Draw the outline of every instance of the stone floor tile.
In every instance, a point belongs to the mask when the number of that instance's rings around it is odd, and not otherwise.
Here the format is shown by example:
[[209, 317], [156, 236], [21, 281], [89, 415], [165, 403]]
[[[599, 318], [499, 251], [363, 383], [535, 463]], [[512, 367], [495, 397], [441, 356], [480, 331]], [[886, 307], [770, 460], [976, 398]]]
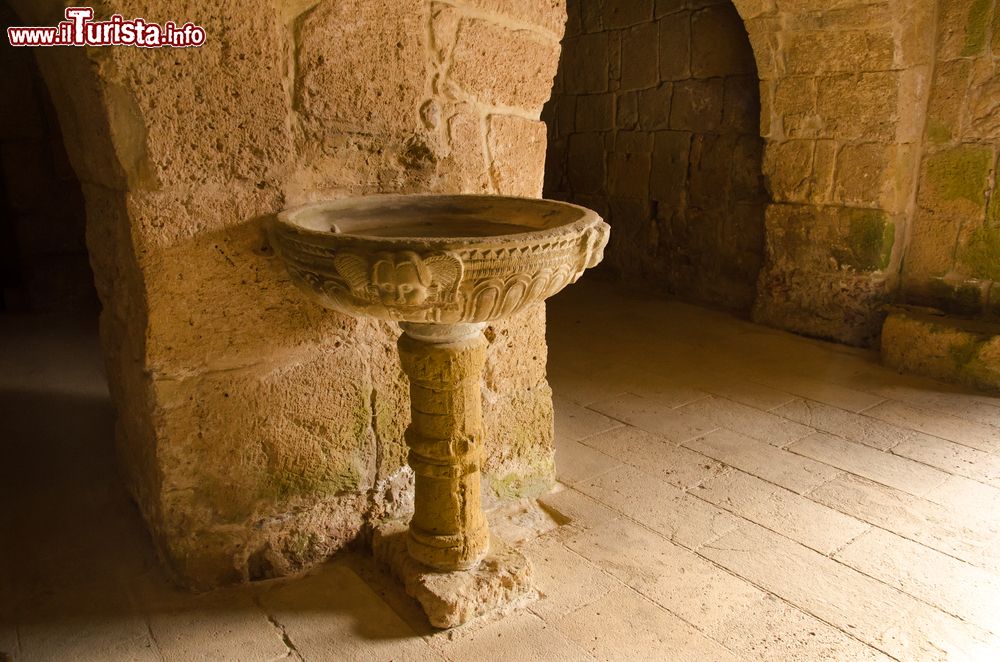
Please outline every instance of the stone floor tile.
[[552, 625], [530, 612], [519, 612], [493, 623], [474, 624], [470, 627], [439, 634], [431, 638], [431, 646], [445, 659], [457, 662], [471, 661], [514, 660], [528, 662], [580, 662], [593, 659], [584, 649]]
[[736, 378], [719, 381], [709, 381], [700, 388], [711, 394], [764, 411], [769, 411], [795, 400], [797, 396], [746, 379]]
[[763, 372], [756, 379], [762, 383], [785, 391], [801, 397], [852, 412], [859, 412], [878, 404], [886, 399], [882, 396], [876, 395], [837, 384], [808, 377], [780, 372], [773, 374]]
[[565, 544], [621, 581], [700, 629], [706, 628], [728, 616], [735, 607], [757, 603], [764, 594], [761, 590], [690, 551], [668, 541], [663, 536], [625, 518], [607, 522], [591, 530], [568, 537]]
[[956, 411], [954, 415], [969, 420], [989, 425], [1000, 428], [1000, 398], [998, 398], [995, 403], [979, 402], [966, 402]]
[[622, 425], [620, 422], [607, 417], [597, 412], [560, 397], [553, 397], [555, 440], [564, 440], [577, 441], [590, 436]]
[[849, 474], [845, 474], [809, 493], [809, 498], [861, 520], [865, 521], [909, 539], [994, 572], [1000, 572], [1000, 550], [996, 543], [1000, 536], [1000, 517], [995, 510], [983, 510], [978, 512], [963, 501], [950, 507]]
[[891, 658], [840, 630], [792, 606], [770, 594], [764, 594], [762, 598], [748, 606], [734, 607], [725, 618], [706, 630], [707, 634], [747, 660], [761, 660], [786, 662], [827, 660], [832, 662], [840, 660], [882, 662], [891, 662]]
[[955, 513], [967, 512], [996, 514], [1000, 512], [1000, 489], [957, 475], [951, 475], [942, 484], [929, 492], [925, 498], [952, 508]]
[[717, 428], [717, 424], [704, 418], [631, 393], [626, 393], [613, 398], [590, 404], [591, 408], [606, 415], [667, 439], [672, 442], [679, 443], [705, 434]]
[[615, 458], [621, 462], [639, 468], [676, 487], [686, 489], [722, 472], [726, 468], [722, 464], [686, 448], [674, 445], [659, 437], [629, 425], [595, 435], [585, 440], [585, 444]]
[[633, 373], [628, 390], [632, 393], [651, 401], [660, 407], [676, 408], [701, 399], [707, 397], [708, 393], [700, 389], [695, 382], [683, 378], [683, 371], [666, 369], [661, 372], [653, 372], [641, 367]]
[[776, 409], [773, 413], [821, 431], [839, 436], [854, 442], [882, 450], [889, 450], [904, 440], [923, 435], [918, 432], [890, 424], [877, 419], [847, 411], [821, 403], [804, 399], [797, 399]]
[[532, 612], [544, 619], [550, 621], [594, 602], [622, 584], [603, 570], [566, 546], [559, 536], [544, 536], [534, 541], [523, 550], [534, 563], [536, 585], [541, 597], [529, 607]]
[[677, 410], [712, 422], [717, 427], [731, 430], [778, 447], [783, 447], [813, 432], [813, 429], [773, 414], [727, 399], [713, 396], [686, 405]]
[[992, 426], [967, 420], [893, 401], [888, 401], [865, 411], [865, 414], [888, 422], [989, 452], [1000, 453], [1000, 429]]
[[727, 430], [722, 430], [685, 443], [686, 447], [753, 475], [798, 493], [803, 493], [824, 483], [841, 473], [838, 469], [773, 446], [764, 442]]
[[550, 367], [547, 372], [547, 379], [554, 393], [563, 400], [581, 406], [585, 406], [596, 401], [604, 400], [626, 392], [634, 380], [624, 376], [620, 376], [616, 379], [599, 379], [588, 372], [552, 366], [550, 358]]
[[816, 433], [789, 446], [788, 450], [849, 472], [910, 493], [919, 496], [926, 493], [943, 482], [947, 476], [945, 472], [912, 460], [848, 441], [840, 437], [824, 433]]
[[740, 471], [733, 471], [707, 481], [689, 492], [694, 495], [730, 512], [781, 534], [824, 554], [829, 554], [839, 549], [870, 528], [869, 524], [817, 503], [797, 494]]
[[272, 621], [284, 630], [295, 652], [311, 662], [349, 660], [361, 662], [391, 660], [429, 661], [443, 659], [363, 581], [349, 568], [336, 564], [327, 564], [313, 574], [277, 587], [261, 595], [261, 603]]
[[224, 660], [238, 650], [241, 660], [265, 662], [282, 658], [290, 653], [282, 638], [282, 632], [273, 625], [247, 594], [236, 595], [210, 595], [205, 599], [188, 599], [172, 608], [156, 609], [147, 615], [150, 630], [165, 660]]
[[635, 468], [622, 465], [591, 480], [578, 484], [577, 489], [618, 511], [660, 533], [668, 539], [689, 548], [696, 548], [705, 542], [739, 526], [741, 520], [718, 508], [698, 499]]
[[996, 634], [1000, 633], [1000, 577], [975, 566], [881, 529], [871, 529], [835, 555], [836, 559], [944, 611]]
[[579, 530], [592, 528], [610, 520], [616, 519], [621, 516], [618, 512], [576, 489], [563, 486], [557, 486], [557, 490], [542, 496], [538, 499], [543, 508], [568, 529]]
[[16, 658], [16, 662], [47, 662], [64, 660], [78, 662], [163, 661], [144, 620], [136, 614], [122, 613], [102, 613], [98, 611], [89, 614], [62, 618], [51, 621], [33, 621], [19, 625], [20, 656]]
[[619, 465], [619, 460], [580, 442], [557, 437], [555, 441], [555, 461], [557, 480], [569, 485], [594, 477]]
[[886, 654], [901, 660], [947, 660], [954, 659], [987, 660], [1000, 648], [1000, 639], [838, 562], [754, 524], [748, 525], [704, 546], [699, 553], [826, 622], [846, 632]]
[[738, 658], [718, 643], [704, 636], [689, 624], [629, 588], [621, 588], [606, 595], [600, 600], [556, 621], [556, 627], [597, 660], [618, 662], [622, 660], [660, 662], [680, 661], [689, 662], [735, 662]]
[[984, 452], [970, 447], [927, 435], [922, 436], [901, 443], [892, 450], [894, 454], [909, 458], [954, 474], [1000, 487], [1000, 455]]

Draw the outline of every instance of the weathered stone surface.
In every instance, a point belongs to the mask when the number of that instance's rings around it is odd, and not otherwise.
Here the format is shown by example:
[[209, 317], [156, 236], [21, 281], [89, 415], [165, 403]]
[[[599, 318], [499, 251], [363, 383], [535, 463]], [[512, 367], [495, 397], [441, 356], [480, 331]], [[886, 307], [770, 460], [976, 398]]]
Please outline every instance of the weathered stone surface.
[[491, 539], [488, 553], [477, 567], [469, 571], [437, 572], [415, 561], [407, 551], [405, 522], [391, 521], [377, 525], [373, 539], [373, 550], [376, 558], [390, 567], [392, 572], [405, 586], [407, 593], [419, 601], [432, 625], [439, 628], [452, 628], [481, 617], [500, 616], [529, 604], [539, 596], [533, 585], [534, 567], [524, 555], [495, 536]]
[[[483, 102], [494, 106], [523, 108], [531, 112], [538, 112], [549, 97], [559, 53], [557, 41], [524, 30], [512, 31], [490, 22], [476, 19], [466, 19], [460, 24], [449, 73], [450, 79], [463, 90]], [[518, 52], [518, 58], [510, 58], [509, 52]]]
[[882, 358], [886, 365], [897, 369], [993, 391], [1000, 391], [1000, 327], [984, 323], [964, 322], [938, 314], [916, 310], [898, 310], [886, 318], [882, 333]]

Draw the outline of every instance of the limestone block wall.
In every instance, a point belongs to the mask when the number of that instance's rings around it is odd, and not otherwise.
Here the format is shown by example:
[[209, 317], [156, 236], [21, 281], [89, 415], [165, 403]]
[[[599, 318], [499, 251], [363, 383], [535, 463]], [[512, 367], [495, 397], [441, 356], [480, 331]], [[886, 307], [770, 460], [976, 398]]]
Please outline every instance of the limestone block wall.
[[627, 279], [641, 279], [675, 295], [748, 313], [752, 306], [763, 252], [763, 223], [766, 198], [761, 171], [763, 144], [759, 131], [760, 107], [756, 67], [743, 22], [732, 3], [570, 2], [568, 24], [559, 76], [545, 114], [550, 131], [545, 195], [576, 201], [600, 211], [615, 227], [606, 262]]
[[[164, 556], [187, 583], [202, 587], [293, 572], [326, 557], [354, 538], [368, 519], [399, 506], [407, 494], [402, 433], [408, 414], [406, 382], [397, 362], [395, 325], [359, 320], [319, 309], [296, 293], [267, 244], [262, 225], [282, 207], [324, 198], [379, 192], [489, 192], [533, 196], [541, 194], [546, 130], [538, 118], [555, 74], [565, 13], [558, 0], [228, 0], [213, 2], [107, 0], [94, 7], [99, 18], [118, 13], [154, 21], [191, 21], [204, 27], [209, 38], [201, 49], [40, 49], [37, 54], [86, 198], [89, 248], [102, 304], [102, 333], [116, 409], [123, 470]], [[486, 332], [490, 343], [484, 388], [487, 481], [502, 497], [538, 491], [552, 480], [551, 393], [545, 379], [544, 310], [539, 307]], [[12, 1], [25, 24], [52, 24], [61, 16], [62, 2]]]
[[926, 0], [892, 0], [885, 2], [795, 0], [735, 1], [746, 21], [762, 78], [762, 133], [768, 141], [763, 169], [773, 201], [767, 211], [765, 265], [760, 277], [755, 319], [805, 333], [857, 344], [871, 344], [879, 333], [886, 303], [895, 300], [905, 240], [914, 211], [916, 182], [933, 53], [934, 5]]
[[[554, 130], [547, 189], [581, 201], [608, 198], [613, 229], [611, 256], [615, 264], [639, 271], [642, 278], [695, 300], [748, 303], [760, 254], [753, 313], [756, 320], [803, 333], [858, 344], [872, 344], [881, 325], [883, 304], [895, 297], [905, 241], [915, 206], [915, 188], [932, 63], [935, 8], [930, 0], [838, 0], [599, 0], [570, 3], [560, 88], [548, 118]], [[637, 94], [636, 122], [656, 132], [684, 129], [684, 120], [736, 128], [720, 141], [694, 140], [690, 151], [651, 148], [648, 198], [642, 201], [646, 155], [631, 142], [628, 87], [655, 79], [663, 83], [646, 89], [646, 106]], [[750, 68], [734, 68], [738, 46], [734, 9], [748, 34], [759, 80], [760, 135], [764, 140], [763, 159], [754, 152], [753, 132], [743, 122], [757, 105], [742, 83]], [[590, 128], [603, 90], [613, 91], [615, 132]], [[721, 210], [715, 217], [690, 213], [699, 196], [715, 200]], [[761, 228], [755, 176], [763, 175], [767, 202]], [[687, 190], [670, 197], [654, 185], [676, 181]], [[631, 204], [618, 200], [622, 185], [627, 187]], [[664, 221], [684, 215], [681, 230]]]
[[902, 295], [906, 302], [940, 308], [953, 313], [1000, 318], [1000, 189], [997, 182], [997, 150], [1000, 136], [1000, 8], [993, 0], [939, 1], [937, 29], [928, 35], [936, 38], [936, 44], [928, 114], [921, 157], [918, 202], [904, 264]]

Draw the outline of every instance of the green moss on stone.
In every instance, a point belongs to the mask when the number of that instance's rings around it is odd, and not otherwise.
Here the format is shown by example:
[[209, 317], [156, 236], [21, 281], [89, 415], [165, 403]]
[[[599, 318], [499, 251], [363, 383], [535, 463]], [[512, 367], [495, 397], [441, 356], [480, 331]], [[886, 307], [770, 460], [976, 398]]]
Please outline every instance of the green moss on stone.
[[961, 253], [961, 258], [964, 264], [969, 267], [973, 276], [979, 279], [1000, 282], [1000, 227], [983, 227], [974, 232], [969, 242]]
[[982, 346], [982, 342], [972, 339], [968, 339], [952, 345], [949, 349], [949, 353], [952, 359], [955, 363], [956, 368], [960, 371], [968, 367], [977, 357]]
[[930, 142], [938, 144], [945, 143], [951, 140], [953, 136], [952, 128], [941, 121], [937, 119], [928, 119], [927, 136]]
[[973, 0], [970, 9], [966, 25], [964, 46], [962, 52], [962, 56], [975, 56], [981, 53], [985, 45], [991, 17], [990, 8], [993, 0]]
[[966, 200], [979, 206], [985, 205], [986, 187], [987, 177], [991, 169], [993, 158], [992, 150], [984, 147], [970, 146], [962, 146], [940, 152], [927, 159], [927, 177], [936, 194], [945, 200]]
[[486, 475], [490, 488], [497, 497], [502, 500], [514, 500], [527, 497], [536, 497], [549, 491], [553, 486], [555, 472], [552, 457], [547, 453], [526, 463], [523, 470], [512, 472], [503, 476]]
[[846, 246], [834, 250], [834, 257], [841, 263], [860, 271], [874, 271], [887, 268], [890, 262], [895, 239], [895, 225], [888, 221], [886, 212], [879, 210], [855, 209], [849, 211]]
[[318, 472], [296, 471], [288, 470], [273, 476], [271, 483], [274, 496], [280, 500], [298, 496], [320, 497], [329, 496], [334, 496], [346, 493], [357, 492], [362, 484], [362, 470], [353, 462], [349, 461], [344, 465], [335, 470]]

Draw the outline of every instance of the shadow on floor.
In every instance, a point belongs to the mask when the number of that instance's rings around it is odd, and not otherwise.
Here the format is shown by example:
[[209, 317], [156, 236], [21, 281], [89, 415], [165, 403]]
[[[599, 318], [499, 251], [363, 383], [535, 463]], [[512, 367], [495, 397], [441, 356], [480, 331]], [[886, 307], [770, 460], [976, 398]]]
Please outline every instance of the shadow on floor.
[[[116, 465], [113, 415], [92, 323], [70, 323], [53, 330], [48, 321], [25, 319], [0, 318], [0, 504], [0, 656], [18, 650], [13, 659], [88, 659], [101, 659], [101, 650], [119, 650], [124, 657], [165, 654], [163, 638], [184, 641], [197, 636], [197, 623], [227, 624], [229, 636], [252, 638], [265, 633], [279, 645], [275, 657], [285, 655], [282, 619], [335, 618], [343, 632], [362, 640], [408, 638], [430, 630], [418, 606], [382, 575], [369, 557], [345, 553], [303, 577], [269, 581], [196, 595], [173, 586], [157, 555], [141, 515], [128, 494]], [[397, 627], [385, 627], [387, 601], [394, 608]], [[229, 650], [240, 642], [227, 641]]]

